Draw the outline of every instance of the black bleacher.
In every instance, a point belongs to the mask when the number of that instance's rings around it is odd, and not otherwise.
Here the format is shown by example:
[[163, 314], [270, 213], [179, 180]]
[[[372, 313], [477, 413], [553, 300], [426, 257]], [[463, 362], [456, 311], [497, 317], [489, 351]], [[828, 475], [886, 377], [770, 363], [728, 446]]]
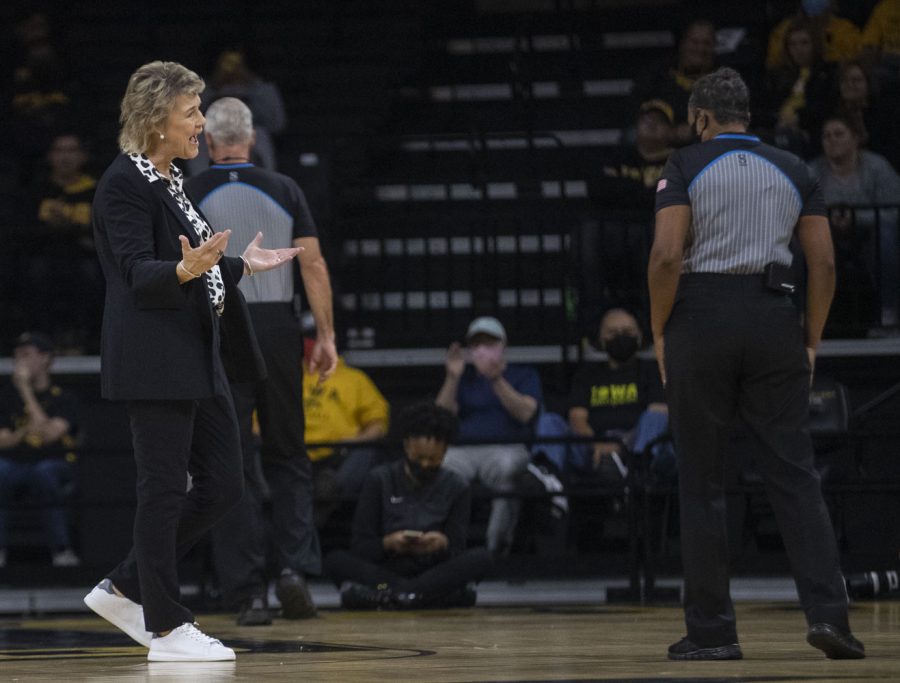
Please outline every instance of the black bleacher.
[[[633, 83], [652, 67], [667, 62], [686, 11], [680, 2], [637, 2], [631, 7], [560, 3], [554, 11], [499, 11], [483, 3], [409, 2], [405, 0], [302, 1], [185, 3], [168, 0], [150, 6], [128, 0], [112, 5], [51, 3], [53, 26], [71, 72], [79, 76], [85, 109], [94, 129], [96, 170], [100, 172], [115, 152], [118, 105], [129, 73], [149, 59], [176, 59], [206, 75], [221, 47], [244, 44], [254, 71], [279, 85], [288, 111], [288, 129], [276, 138], [280, 168], [304, 183], [320, 224], [337, 291], [357, 297], [404, 290], [426, 269], [425, 285], [438, 292], [458, 285], [452, 278], [468, 272], [476, 276], [461, 314], [446, 312], [454, 324], [419, 336], [416, 330], [432, 330], [433, 311], [424, 311], [421, 326], [414, 310], [400, 315], [370, 311], [363, 322], [354, 310], [344, 316], [351, 327], [374, 327], [377, 338], [389, 344], [414, 347], [432, 343], [477, 311], [504, 313], [511, 296], [520, 310], [519, 290], [561, 289], [567, 281], [566, 260], [554, 251], [541, 258], [489, 247], [475, 265], [433, 254], [423, 263], [386, 255], [373, 264], [346, 257], [343, 240], [483, 235], [568, 236], [585, 220], [609, 211], [609, 198], [601, 196], [603, 160], [634, 119]], [[747, 28], [746, 50], [759, 46], [765, 18], [750, 8], [705, 5], [722, 26]], [[560, 329], [557, 324], [510, 330], [533, 343], [557, 343]], [[529, 307], [526, 323], [538, 318], [557, 320], [561, 294], [553, 291], [550, 304]], [[510, 92], [468, 99], [460, 88], [495, 84]], [[447, 201], [418, 200], [430, 185], [444, 185]], [[408, 185], [409, 200], [384, 199], [384, 189]], [[300, 164], [300, 154], [314, 152], [319, 163]], [[502, 198], [476, 201], [478, 194], [491, 196], [498, 187]], [[486, 299], [486, 287], [505, 290]], [[468, 149], [447, 145], [467, 141]]]
[[[622, 202], [604, 192], [602, 170], [614, 144], [625, 137], [636, 115], [633, 85], [651, 69], [666, 66], [686, 11], [676, 2], [650, 8], [586, 8], [581, 11], [530, 12], [478, 13], [474, 6], [454, 5], [453, 11], [421, 10], [415, 68], [398, 71], [387, 116], [364, 148], [363, 163], [353, 181], [335, 187], [339, 212], [334, 227], [345, 247], [340, 258], [341, 288], [351, 309], [343, 311], [351, 329], [372, 328], [378, 346], [432, 346], [447, 331], [455, 339], [475, 313], [495, 313], [511, 326], [510, 337], [518, 343], [557, 344], [577, 326], [563, 302], [572, 298], [571, 237], [586, 220], [621, 217]], [[434, 254], [411, 258], [407, 252], [416, 238], [458, 239], [497, 235], [524, 238], [551, 235], [564, 241], [563, 253], [524, 253], [489, 241], [478, 257]], [[385, 292], [454, 290], [468, 278], [469, 295], [445, 311], [396, 309], [382, 302]], [[742, 28], [747, 32], [738, 50], [725, 58], [737, 63], [758, 51], [766, 18], [749, 9], [730, 7], [710, 14], [725, 28]], [[346, 246], [361, 240], [402, 240], [402, 248], [374, 247], [363, 257]], [[651, 221], [645, 216], [624, 215], [626, 222]]]

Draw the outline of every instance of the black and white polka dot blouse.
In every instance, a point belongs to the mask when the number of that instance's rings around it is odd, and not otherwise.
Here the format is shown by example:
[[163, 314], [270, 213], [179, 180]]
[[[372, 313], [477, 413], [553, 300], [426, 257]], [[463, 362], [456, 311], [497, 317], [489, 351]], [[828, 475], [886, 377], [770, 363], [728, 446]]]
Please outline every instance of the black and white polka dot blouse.
[[[130, 158], [145, 178], [151, 183], [158, 181], [162, 181], [171, 195], [194, 229], [201, 242], [207, 241], [213, 234], [211, 228], [195, 209], [183, 189], [183, 173], [174, 165], [170, 165], [170, 172], [171, 180], [160, 173], [145, 154], [129, 154]], [[205, 273], [205, 280], [211, 301], [218, 315], [222, 315], [224, 308], [225, 290], [219, 265], [215, 265]]]

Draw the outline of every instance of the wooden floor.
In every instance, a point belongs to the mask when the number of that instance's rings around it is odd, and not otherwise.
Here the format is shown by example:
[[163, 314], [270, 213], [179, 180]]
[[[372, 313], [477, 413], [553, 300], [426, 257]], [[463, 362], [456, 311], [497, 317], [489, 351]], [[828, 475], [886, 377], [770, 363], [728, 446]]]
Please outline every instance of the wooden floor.
[[317, 619], [295, 622], [278, 620], [270, 627], [238, 628], [226, 614], [199, 618], [202, 627], [239, 651], [236, 664], [147, 664], [145, 651], [95, 617], [0, 620], [0, 681], [189, 681], [193, 683], [228, 681], [564, 681], [577, 680], [678, 681], [900, 681], [900, 602], [874, 602], [855, 605], [852, 614], [853, 631], [867, 644], [867, 660], [831, 662], [804, 642], [805, 624], [800, 610], [784, 603], [739, 603], [738, 616], [745, 660], [736, 662], [680, 663], [666, 660], [666, 647], [683, 634], [681, 609], [613, 605], [596, 607], [488, 608], [426, 612], [346, 612], [325, 609]]

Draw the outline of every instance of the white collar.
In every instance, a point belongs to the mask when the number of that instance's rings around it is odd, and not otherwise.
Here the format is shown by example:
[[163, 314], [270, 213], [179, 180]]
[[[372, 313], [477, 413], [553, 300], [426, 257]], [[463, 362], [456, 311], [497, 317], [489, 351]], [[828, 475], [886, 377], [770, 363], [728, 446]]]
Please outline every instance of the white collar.
[[170, 163], [169, 170], [171, 176], [171, 180], [162, 175], [152, 162], [151, 162], [146, 154], [127, 154], [144, 177], [151, 183], [161, 180], [167, 184], [170, 184], [178, 192], [182, 192], [183, 173], [178, 167]]

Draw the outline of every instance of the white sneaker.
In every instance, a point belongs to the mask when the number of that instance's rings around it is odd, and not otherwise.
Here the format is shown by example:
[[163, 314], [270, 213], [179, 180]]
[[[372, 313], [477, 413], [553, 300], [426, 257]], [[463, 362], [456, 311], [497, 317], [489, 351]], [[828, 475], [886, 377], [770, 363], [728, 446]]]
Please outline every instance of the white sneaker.
[[144, 624], [144, 616], [142, 607], [129, 599], [116, 594], [109, 579], [103, 579], [84, 599], [85, 604], [97, 614], [108, 621], [145, 647], [151, 647], [152, 633], [146, 630]]
[[185, 623], [164, 636], [154, 636], [151, 642], [147, 661], [154, 662], [185, 662], [189, 661], [202, 662], [235, 660], [236, 656], [233, 650], [223, 645], [220, 641], [205, 634], [197, 628], [196, 624]]
[[66, 549], [52, 554], [52, 567], [75, 567], [80, 566], [81, 562], [77, 555], [70, 549]]

